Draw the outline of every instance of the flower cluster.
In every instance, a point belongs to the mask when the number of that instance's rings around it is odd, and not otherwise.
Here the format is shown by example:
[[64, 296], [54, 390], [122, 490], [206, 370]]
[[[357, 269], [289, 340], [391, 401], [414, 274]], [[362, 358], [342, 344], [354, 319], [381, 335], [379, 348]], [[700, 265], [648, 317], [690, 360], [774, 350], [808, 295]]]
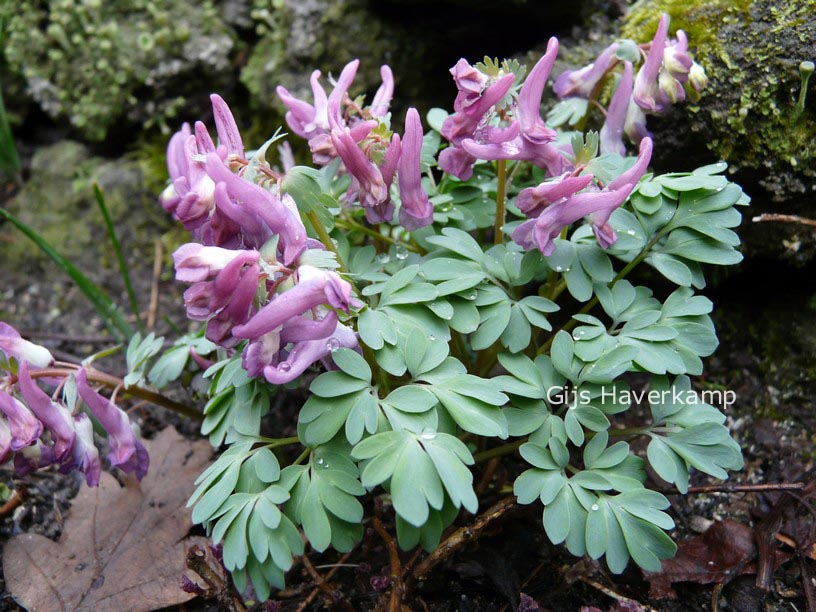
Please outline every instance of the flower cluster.
[[[188, 318], [206, 322], [206, 338], [229, 350], [248, 339], [243, 351], [243, 365], [252, 376], [264, 375], [269, 382], [282, 383], [295, 379], [316, 361], [327, 358], [335, 347], [357, 348], [356, 334], [338, 320], [336, 309], [347, 313], [352, 301], [350, 285], [335, 272], [310, 265], [310, 255], [324, 245], [309, 238], [294, 199], [280, 190], [282, 176], [256, 158], [254, 166], [244, 157], [243, 143], [230, 109], [218, 95], [211, 96], [219, 143], [216, 147], [203, 123], [185, 125], [172, 137], [168, 149], [168, 166], [172, 183], [161, 199], [163, 206], [188, 228], [198, 242], [185, 244], [173, 254], [177, 280], [193, 284], [184, 294]], [[381, 106], [387, 106], [387, 96], [383, 93]], [[311, 130], [317, 135], [319, 121]]]
[[352, 180], [346, 196], [347, 204], [358, 203], [364, 209], [367, 221], [373, 224], [392, 221], [395, 210], [391, 189], [396, 175], [400, 200], [399, 223], [409, 231], [432, 223], [433, 208], [421, 184], [421, 167], [420, 158], [423, 134], [419, 115], [415, 108], [408, 109], [405, 119], [405, 130], [402, 137], [390, 130], [390, 117], [388, 110], [394, 89], [393, 74], [388, 66], [381, 66], [382, 84], [369, 105], [364, 107], [358, 100], [352, 100], [347, 93], [357, 71], [359, 60], [354, 60], [344, 67], [331, 92], [328, 96], [320, 83], [321, 71], [315, 70], [311, 76], [313, 104], [297, 98], [282, 86], [277, 87], [278, 95], [288, 110], [285, 117], [288, 125], [294, 133], [308, 140], [314, 163], [322, 166], [339, 157]]
[[[663, 13], [654, 37], [650, 43], [638, 46], [631, 44], [637, 55], [629, 58], [624, 42], [615, 42], [605, 49], [592, 64], [577, 70], [567, 71], [558, 76], [553, 87], [555, 93], [562, 99], [577, 97], [587, 99], [596, 99], [604, 79], [618, 64], [623, 63], [623, 71], [610, 101], [605, 122], [601, 132], [601, 153], [625, 154], [624, 134], [637, 145], [645, 137], [650, 135], [646, 127], [646, 113], [658, 114], [666, 112], [675, 103], [685, 100], [687, 95], [695, 99], [708, 82], [702, 67], [693, 60], [688, 51], [688, 39], [682, 30], [677, 31], [674, 39], [668, 38], [669, 16]], [[643, 62], [635, 77], [633, 62], [641, 58]]]
[[[462, 59], [450, 70], [459, 91], [454, 104], [455, 113], [445, 120], [441, 132], [452, 144], [439, 155], [439, 165], [446, 172], [464, 180], [471, 178], [476, 160], [513, 160], [530, 162], [544, 169], [550, 179], [533, 188], [524, 189], [517, 198], [517, 207], [529, 218], [512, 231], [512, 239], [525, 248], [538, 248], [547, 256], [555, 249], [552, 241], [566, 227], [588, 216], [599, 244], [606, 249], [618, 239], [608, 222], [612, 212], [623, 204], [647, 169], [653, 147], [649, 137], [640, 139], [640, 153], [635, 164], [607, 185], [602, 185], [575, 156], [571, 157], [556, 141], [558, 133], [546, 124], [540, 113], [541, 100], [558, 52], [558, 40], [551, 37], [546, 52], [534, 66], [516, 95], [511, 94], [515, 75], [500, 72], [493, 79]], [[614, 51], [613, 45], [596, 62], [598, 69], [591, 66], [575, 75], [565, 73], [556, 82], [556, 91], [588, 94], [612, 63]], [[611, 103], [607, 123], [627, 110], [626, 102], [616, 93]], [[625, 90], [627, 79], [631, 91], [632, 67], [628, 62], [618, 92]], [[612, 128], [605, 125], [600, 139], [620, 138], [622, 129], [610, 136]]]
[[[0, 382], [0, 464], [13, 459], [16, 473], [19, 477], [46, 466], [55, 465], [64, 473], [74, 469], [82, 471], [89, 486], [98, 486], [102, 467], [99, 452], [94, 443], [93, 423], [87, 413], [71, 409], [63, 402], [55, 399], [66, 385], [71, 384], [87, 406], [89, 411], [107, 433], [110, 451], [109, 458], [111, 466], [133, 473], [140, 479], [148, 472], [149, 460], [147, 452], [139, 440], [127, 415], [110, 400], [99, 394], [90, 384], [88, 373], [83, 367], [66, 375], [59, 368], [54, 371], [47, 369], [55, 360], [47, 349], [23, 339], [17, 331], [6, 323], [0, 322], [0, 351], [5, 357], [4, 368], [7, 374]], [[36, 383], [37, 379], [57, 384], [57, 391], [51, 397]], [[12, 373], [12, 358], [18, 366], [16, 375]]]

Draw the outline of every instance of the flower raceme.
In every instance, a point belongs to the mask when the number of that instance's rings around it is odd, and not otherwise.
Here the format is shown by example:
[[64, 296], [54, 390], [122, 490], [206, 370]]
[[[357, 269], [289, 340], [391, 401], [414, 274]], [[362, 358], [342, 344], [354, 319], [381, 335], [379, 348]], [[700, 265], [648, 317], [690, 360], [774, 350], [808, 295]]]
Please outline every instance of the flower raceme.
[[[84, 473], [88, 486], [98, 486], [102, 467], [99, 453], [94, 440], [93, 424], [87, 414], [70, 409], [62, 402], [47, 394], [37, 383], [36, 371], [53, 364], [53, 359], [47, 349], [23, 339], [10, 325], [0, 322], [0, 329], [3, 335], [0, 350], [17, 361], [16, 377], [8, 365], [7, 378], [0, 380], [0, 463], [13, 459], [17, 476], [23, 476], [32, 471], [53, 465], [64, 473], [76, 469]], [[70, 376], [75, 379], [77, 391], [91, 413], [100, 423], [108, 435], [110, 465], [126, 472], [133, 472], [140, 480], [148, 472], [149, 456], [137, 437], [126, 413], [91, 387], [85, 369], [81, 368]], [[57, 383], [61, 388], [68, 382], [68, 378], [50, 373], [46, 379], [49, 384]]]

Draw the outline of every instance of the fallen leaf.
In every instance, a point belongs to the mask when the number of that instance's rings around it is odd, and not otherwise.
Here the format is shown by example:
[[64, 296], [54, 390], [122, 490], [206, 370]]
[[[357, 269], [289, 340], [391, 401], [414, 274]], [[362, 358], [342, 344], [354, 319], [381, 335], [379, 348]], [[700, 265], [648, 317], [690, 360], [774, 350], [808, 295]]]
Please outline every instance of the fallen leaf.
[[149, 474], [140, 482], [128, 478], [123, 488], [111, 474], [103, 473], [98, 488], [83, 487], [74, 500], [60, 542], [55, 542], [37, 534], [22, 534], [11, 539], [4, 548], [3, 569], [8, 590], [19, 604], [31, 610], [147, 611], [182, 603], [195, 597], [179, 589], [182, 574], [195, 578], [186, 568], [185, 549], [193, 543], [202, 542], [204, 538], [186, 537], [192, 525], [190, 511], [185, 505], [194, 488], [193, 482], [211, 460], [213, 450], [207, 441], [190, 441], [180, 436], [171, 426], [146, 443], [151, 459]]
[[702, 534], [679, 543], [677, 555], [673, 558], [663, 561], [660, 573], [644, 572], [646, 578], [650, 583], [650, 597], [657, 599], [675, 598], [676, 594], [670, 585], [679, 582], [694, 582], [700, 584], [722, 583], [737, 575], [755, 572], [755, 566], [752, 560], [756, 551], [753, 532], [749, 527], [731, 520], [716, 522]]

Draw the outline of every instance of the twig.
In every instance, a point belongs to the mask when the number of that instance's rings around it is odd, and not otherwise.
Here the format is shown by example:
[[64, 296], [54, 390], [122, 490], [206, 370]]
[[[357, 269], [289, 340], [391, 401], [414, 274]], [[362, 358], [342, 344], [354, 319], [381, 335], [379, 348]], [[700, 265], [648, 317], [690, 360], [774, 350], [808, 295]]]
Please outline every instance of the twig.
[[751, 220], [754, 222], [769, 222], [776, 221], [790, 223], [795, 223], [812, 227], [816, 227], [816, 220], [795, 215], [772, 213], [767, 213], [756, 216]]
[[[171, 410], [189, 418], [199, 421], [203, 420], [203, 415], [194, 408], [178, 402], [151, 390], [136, 386], [126, 387], [125, 393], [132, 396], [142, 399]], [[89, 381], [100, 384], [106, 387], [113, 389], [123, 384], [123, 380], [112, 375], [93, 369], [86, 369], [87, 377]], [[41, 378], [59, 378], [66, 377], [76, 372], [76, 369], [68, 368], [46, 368], [33, 371], [30, 376], [34, 379]]]
[[392, 583], [389, 607], [389, 612], [398, 612], [401, 608], [401, 601], [404, 590], [402, 578], [401, 564], [397, 547], [393, 539], [385, 529], [379, 517], [375, 516], [372, 520], [372, 524], [375, 531], [384, 542], [389, 555], [391, 578]]
[[655, 609], [623, 595], [588, 577], [580, 575], [579, 580], [618, 602], [629, 605], [633, 607], [637, 606], [636, 609], [654, 611]]
[[21, 505], [25, 498], [23, 494], [25, 493], [18, 489], [13, 491], [9, 498], [0, 508], [0, 517], [4, 517], [8, 515]]
[[[301, 558], [302, 564], [313, 580], [318, 589], [323, 591], [336, 606], [341, 609], [353, 612], [353, 608], [345, 599], [340, 591], [335, 591], [323, 576], [322, 577], [305, 554]], [[298, 612], [302, 612], [309, 603], [301, 602], [297, 610]]]
[[[746, 485], [734, 484], [711, 485], [693, 486], [688, 488], [688, 493], [727, 493], [750, 492], [785, 491], [795, 491], [804, 489], [804, 483], [769, 483], [765, 484], [750, 484]], [[678, 490], [668, 489], [662, 489], [658, 492], [665, 494], [679, 494]]]
[[500, 457], [496, 456], [489, 460], [479, 481], [475, 489], [477, 496], [480, 497], [487, 491], [499, 465], [501, 460]]
[[186, 566], [196, 573], [207, 584], [208, 588], [204, 595], [205, 598], [217, 600], [221, 608], [235, 612], [245, 612], [246, 609], [239, 595], [233, 591], [230, 581], [223, 578], [210, 566], [204, 549], [197, 545], [194, 545], [187, 550], [186, 559]]
[[484, 531], [494, 522], [511, 510], [517, 507], [515, 496], [509, 496], [499, 501], [482, 514], [470, 525], [456, 530], [416, 567], [409, 578], [411, 582], [425, 578], [432, 569], [465, 545], [481, 536]]
[[[330, 581], [341, 567], [352, 567], [345, 563], [351, 555], [353, 551], [350, 551], [343, 555], [337, 563], [332, 565], [330, 570], [327, 574], [325, 578], [326, 581]], [[303, 601], [299, 605], [297, 609], [298, 611], [305, 610], [309, 606], [320, 591], [320, 587], [315, 587]]]
[[147, 330], [152, 330], [155, 325], [158, 307], [159, 287], [159, 282], [161, 271], [161, 263], [163, 249], [161, 241], [157, 239], [154, 243], [154, 263], [148, 314], [146, 326]]
[[497, 182], [496, 205], [496, 216], [494, 226], [494, 244], [498, 245], [502, 244], [504, 239], [503, 228], [505, 222], [506, 210], [506, 183], [507, 175], [506, 160], [499, 160], [497, 163]]

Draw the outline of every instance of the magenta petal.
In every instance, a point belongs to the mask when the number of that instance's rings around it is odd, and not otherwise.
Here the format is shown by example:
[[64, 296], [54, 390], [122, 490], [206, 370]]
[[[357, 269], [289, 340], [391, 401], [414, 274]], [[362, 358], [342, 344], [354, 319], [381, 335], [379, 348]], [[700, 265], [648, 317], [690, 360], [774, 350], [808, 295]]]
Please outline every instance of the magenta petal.
[[669, 16], [664, 13], [661, 17], [647, 57], [635, 78], [633, 96], [636, 103], [645, 111], [659, 112], [665, 109], [665, 105], [659, 100], [659, 89], [657, 81], [662, 63], [666, 43], [669, 24]]
[[626, 155], [626, 148], [623, 142], [623, 136], [627, 114], [633, 90], [633, 68], [631, 63], [627, 61], [624, 66], [624, 71], [610, 102], [605, 122], [600, 131], [600, 151], [602, 155], [616, 153], [622, 156]]
[[553, 36], [549, 41], [546, 53], [538, 61], [528, 75], [519, 93], [518, 100], [518, 115], [522, 133], [529, 139], [538, 142], [540, 138], [544, 138], [548, 141], [553, 140], [552, 130], [547, 129], [540, 115], [540, 109], [543, 93], [558, 53], [558, 40]]
[[19, 385], [24, 399], [29, 408], [50, 433], [54, 442], [53, 450], [56, 462], [61, 462], [70, 456], [76, 435], [73, 426], [72, 419], [66, 408], [55, 402], [43, 391], [35, 383], [30, 376], [27, 362], [23, 361], [20, 365], [18, 376]]
[[9, 459], [12, 454], [11, 446], [12, 436], [8, 422], [4, 418], [0, 417], [0, 464], [4, 463]]
[[84, 369], [80, 369], [76, 374], [77, 388], [79, 394], [90, 410], [108, 434], [108, 440], [110, 448], [109, 457], [112, 466], [130, 467], [132, 458], [136, 455], [138, 442], [125, 412], [108, 399], [100, 395], [89, 386], [87, 379], [87, 375]]
[[86, 484], [93, 487], [98, 486], [101, 473], [101, 464], [99, 452], [94, 443], [93, 429], [93, 425], [89, 417], [85, 413], [81, 413], [74, 416], [74, 426], [76, 433], [76, 440], [73, 451], [73, 464], [85, 474]]
[[227, 103], [217, 94], [210, 95], [218, 137], [221, 144], [227, 147], [228, 152], [237, 156], [243, 159], [244, 153], [244, 147], [241, 136], [233, 115]]
[[54, 360], [52, 354], [44, 347], [36, 344], [24, 339], [15, 328], [4, 322], [0, 322], [0, 351], [8, 358], [15, 358], [18, 362], [27, 361], [32, 365], [39, 368], [43, 368], [49, 366]]
[[24, 404], [8, 393], [0, 391], [0, 411], [6, 416], [11, 433], [11, 450], [16, 451], [32, 444], [42, 435], [43, 425]]
[[401, 155], [398, 163], [401, 206], [400, 211], [400, 222], [406, 230], [411, 231], [429, 225], [433, 220], [433, 207], [421, 184], [421, 152], [423, 137], [421, 122], [418, 113], [415, 108], [411, 108], [406, 112], [405, 131], [401, 146]]
[[264, 376], [271, 384], [283, 384], [291, 381], [299, 376], [314, 363], [330, 355], [332, 351], [338, 348], [358, 348], [358, 343], [356, 335], [350, 328], [338, 323], [332, 335], [328, 338], [301, 342], [295, 344], [286, 359], [276, 365], [270, 365], [264, 368]]
[[602, 52], [594, 62], [578, 70], [566, 71], [560, 74], [554, 83], [553, 90], [559, 98], [574, 96], [588, 98], [600, 80], [616, 61], [615, 53], [618, 47], [618, 43], [613, 43]]
[[380, 71], [382, 80], [382, 84], [378, 89], [370, 105], [370, 114], [376, 117], [386, 116], [394, 91], [394, 80], [392, 71], [388, 65], [382, 65]]

